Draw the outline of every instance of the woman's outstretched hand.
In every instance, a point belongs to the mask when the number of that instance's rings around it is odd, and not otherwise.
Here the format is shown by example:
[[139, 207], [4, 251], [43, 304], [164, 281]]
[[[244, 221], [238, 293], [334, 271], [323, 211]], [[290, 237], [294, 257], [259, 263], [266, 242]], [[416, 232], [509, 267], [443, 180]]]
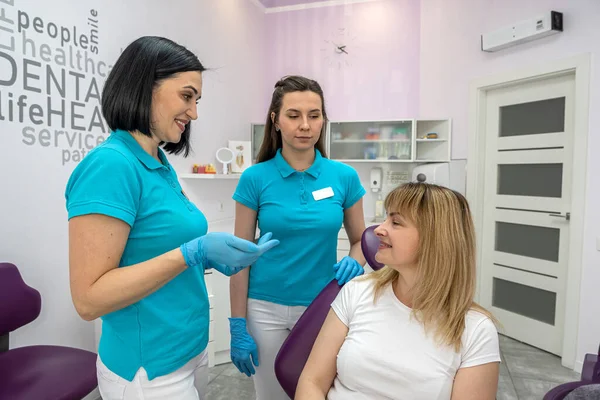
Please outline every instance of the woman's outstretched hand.
[[279, 244], [279, 240], [271, 240], [272, 233], [267, 233], [256, 243], [239, 238], [231, 234], [222, 232], [212, 232], [183, 244], [180, 248], [186, 263], [190, 268], [201, 266], [205, 268], [213, 268], [226, 275], [230, 276], [253, 264], [261, 255]]

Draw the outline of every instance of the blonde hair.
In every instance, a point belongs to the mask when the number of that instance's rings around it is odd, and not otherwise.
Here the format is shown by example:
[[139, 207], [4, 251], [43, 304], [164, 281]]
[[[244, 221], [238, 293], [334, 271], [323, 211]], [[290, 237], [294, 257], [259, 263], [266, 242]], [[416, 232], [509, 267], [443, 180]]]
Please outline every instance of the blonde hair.
[[[476, 283], [476, 252], [474, 226], [467, 200], [459, 193], [441, 186], [423, 183], [407, 183], [396, 188], [386, 197], [384, 205], [388, 213], [395, 212], [408, 219], [415, 225], [419, 233], [419, 246], [417, 254], [417, 279], [412, 291], [412, 302], [413, 316], [424, 325], [426, 332], [432, 332], [440, 344], [451, 346], [460, 352], [462, 336], [465, 328], [465, 318], [468, 310], [475, 310], [487, 316], [495, 323], [495, 318], [486, 310], [473, 301]], [[399, 272], [387, 266], [367, 276], [375, 281], [375, 302], [386, 287], [394, 282], [399, 276]]]

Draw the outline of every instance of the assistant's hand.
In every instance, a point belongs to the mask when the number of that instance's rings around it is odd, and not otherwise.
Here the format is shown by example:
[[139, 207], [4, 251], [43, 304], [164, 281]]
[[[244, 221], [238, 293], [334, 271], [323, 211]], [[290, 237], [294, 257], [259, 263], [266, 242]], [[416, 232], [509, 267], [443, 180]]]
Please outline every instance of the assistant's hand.
[[255, 341], [250, 335], [247, 330], [245, 318], [229, 318], [231, 339], [230, 346], [231, 347], [230, 352], [231, 360], [240, 372], [245, 374], [249, 377], [255, 373], [254, 366], [259, 366], [258, 351]]
[[279, 240], [271, 240], [272, 234], [267, 232], [257, 244], [237, 237], [231, 234], [222, 232], [212, 232], [183, 244], [180, 248], [186, 263], [190, 267], [204, 266], [206, 268], [214, 268], [218, 270], [230, 271], [224, 267], [229, 267], [232, 274], [252, 264], [263, 254], [279, 244]]
[[345, 256], [341, 261], [337, 263], [333, 266], [335, 273], [335, 278], [338, 282], [339, 285], [343, 285], [351, 280], [357, 276], [364, 274], [364, 268], [353, 258], [349, 256]]
[[[231, 276], [236, 274], [250, 265], [246, 265], [237, 267], [232, 267], [227, 265], [214, 262], [215, 261], [208, 260], [205, 266], [206, 269], [212, 268], [218, 271], [227, 276]], [[272, 233], [267, 233], [257, 242], [259, 247], [264, 245], [270, 241], [275, 242], [270, 240]]]

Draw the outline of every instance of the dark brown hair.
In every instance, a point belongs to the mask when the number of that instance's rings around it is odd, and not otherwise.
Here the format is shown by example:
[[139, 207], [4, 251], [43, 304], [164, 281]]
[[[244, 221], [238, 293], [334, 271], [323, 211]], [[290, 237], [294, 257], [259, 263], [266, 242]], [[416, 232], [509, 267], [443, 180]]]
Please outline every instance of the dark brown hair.
[[[183, 46], [163, 37], [147, 36], [138, 39], [127, 46], [116, 62], [105, 83], [102, 94], [102, 109], [103, 115], [109, 127], [113, 131], [119, 129], [130, 131], [138, 131], [144, 135], [151, 137], [151, 122], [150, 117], [153, 90], [162, 81], [182, 72], [196, 71], [201, 73], [207, 69], [202, 65], [197, 56]], [[190, 151], [190, 124], [187, 124], [178, 143], [160, 143], [167, 153], [188, 155]]]
[[275, 114], [275, 121], [279, 120], [279, 114], [281, 110], [284, 95], [288, 93], [310, 91], [319, 95], [322, 103], [322, 113], [324, 121], [319, 140], [315, 145], [323, 157], [326, 157], [325, 145], [327, 120], [323, 91], [319, 83], [314, 80], [299, 76], [286, 76], [279, 80], [275, 85], [270, 106], [267, 115], [263, 140], [257, 156], [257, 163], [267, 161], [271, 159], [275, 156], [278, 149], [282, 147], [282, 142], [281, 133], [275, 130], [275, 125], [271, 118], [271, 113]]

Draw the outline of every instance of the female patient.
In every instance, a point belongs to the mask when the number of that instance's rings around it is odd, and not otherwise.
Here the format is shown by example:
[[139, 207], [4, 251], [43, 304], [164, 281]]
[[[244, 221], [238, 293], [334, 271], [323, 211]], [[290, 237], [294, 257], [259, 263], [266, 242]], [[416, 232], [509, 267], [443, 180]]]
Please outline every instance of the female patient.
[[375, 259], [387, 266], [379, 271], [349, 282], [338, 295], [316, 341], [300, 379], [296, 394], [296, 400], [312, 399], [348, 400], [355, 399], [450, 400], [493, 400], [497, 391], [500, 359], [498, 337], [492, 316], [473, 301], [475, 282], [475, 248], [474, 229], [468, 203], [460, 193], [439, 186], [421, 183], [409, 183], [397, 188], [388, 195], [385, 202], [388, 218], [375, 231], [381, 242]]

